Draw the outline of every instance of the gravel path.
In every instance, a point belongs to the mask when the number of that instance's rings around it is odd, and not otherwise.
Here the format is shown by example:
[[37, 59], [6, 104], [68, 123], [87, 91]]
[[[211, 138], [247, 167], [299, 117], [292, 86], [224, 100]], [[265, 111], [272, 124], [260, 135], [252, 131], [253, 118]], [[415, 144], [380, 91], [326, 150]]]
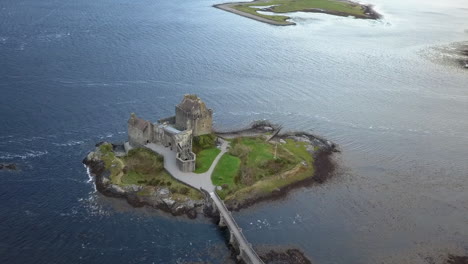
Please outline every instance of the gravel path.
[[210, 168], [207, 172], [198, 174], [191, 172], [181, 172], [178, 168], [176, 164], [176, 152], [172, 151], [164, 146], [151, 143], [144, 145], [149, 149], [150, 149], [164, 157], [164, 166], [167, 171], [175, 178], [197, 189], [202, 188], [210, 192], [214, 191], [215, 187], [211, 181], [211, 176], [216, 166], [223, 154], [227, 152], [227, 148], [230, 142], [220, 139], [222, 143], [221, 146], [221, 151], [214, 160]]

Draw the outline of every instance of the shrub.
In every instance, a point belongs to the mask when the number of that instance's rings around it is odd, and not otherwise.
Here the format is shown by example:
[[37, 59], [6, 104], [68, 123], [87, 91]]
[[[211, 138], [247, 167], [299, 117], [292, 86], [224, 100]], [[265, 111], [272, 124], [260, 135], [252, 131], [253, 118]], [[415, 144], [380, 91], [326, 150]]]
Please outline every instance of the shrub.
[[193, 151], [197, 153], [204, 149], [212, 148], [215, 147], [216, 143], [216, 136], [213, 134], [208, 134], [199, 136], [193, 138]]
[[[256, 179], [255, 174], [256, 176], [256, 170], [255, 168], [243, 167], [242, 169], [241, 167], [240, 178], [240, 182], [245, 185], [251, 185], [255, 183]], [[235, 179], [236, 181], [236, 178]]]
[[280, 171], [286, 166], [289, 164], [291, 164], [291, 161], [286, 159], [279, 158], [275, 159], [262, 161], [259, 165], [259, 168], [265, 169], [267, 170], [269, 174], [274, 174]]
[[113, 150], [112, 145], [110, 143], [106, 143], [104, 144], [103, 144], [99, 147], [102, 153], [106, 153], [114, 151]]
[[179, 189], [179, 193], [184, 195], [188, 194], [190, 190], [186, 187], [182, 187]]
[[174, 187], [172, 187], [170, 188], [169, 189], [171, 193], [176, 193], [177, 191], [178, 190]]
[[230, 154], [231, 154], [234, 156], [236, 156], [242, 159], [246, 157], [251, 152], [251, 148], [248, 146], [241, 144], [235, 144], [235, 146], [230, 150]]

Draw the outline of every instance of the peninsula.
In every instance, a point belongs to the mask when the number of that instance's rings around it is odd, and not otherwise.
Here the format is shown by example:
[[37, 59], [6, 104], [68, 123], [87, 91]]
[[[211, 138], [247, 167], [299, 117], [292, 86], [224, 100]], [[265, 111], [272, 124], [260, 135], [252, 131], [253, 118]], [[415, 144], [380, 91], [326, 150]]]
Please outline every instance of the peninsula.
[[[295, 23], [289, 21], [290, 17], [285, 13], [300, 12], [324, 13], [332, 15], [358, 18], [363, 19], [378, 19], [382, 17], [371, 6], [346, 0], [256, 0], [251, 2], [233, 2], [214, 5], [214, 7], [265, 23], [281, 26], [295, 25]], [[282, 15], [274, 15], [276, 14], [284, 14]]]

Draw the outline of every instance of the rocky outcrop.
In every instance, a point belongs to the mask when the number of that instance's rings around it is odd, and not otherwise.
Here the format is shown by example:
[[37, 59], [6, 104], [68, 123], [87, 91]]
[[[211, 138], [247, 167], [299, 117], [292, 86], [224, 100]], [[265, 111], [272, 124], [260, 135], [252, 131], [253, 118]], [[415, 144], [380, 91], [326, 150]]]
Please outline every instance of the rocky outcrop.
[[6, 164], [0, 163], [0, 170], [17, 170], [17, 165], [13, 163], [8, 163]]
[[289, 249], [274, 249], [266, 251], [267, 250], [259, 250], [260, 257], [265, 264], [288, 264], [292, 263], [299, 264], [313, 264], [299, 249], [291, 248]]
[[447, 264], [468, 264], [468, 256], [460, 256], [450, 255], [447, 260], [446, 263]]
[[162, 186], [152, 186], [132, 185], [122, 186], [111, 183], [110, 176], [110, 171], [105, 168], [105, 164], [102, 160], [99, 148], [97, 147], [95, 151], [89, 153], [83, 162], [88, 168], [92, 176], [94, 176], [96, 188], [98, 191], [106, 196], [113, 197], [125, 198], [130, 205], [137, 207], [149, 206], [169, 213], [175, 216], [185, 215], [190, 218], [196, 218], [198, 213], [203, 212], [204, 200], [192, 200], [188, 198], [183, 199], [179, 198], [177, 200], [173, 198], [170, 188]]

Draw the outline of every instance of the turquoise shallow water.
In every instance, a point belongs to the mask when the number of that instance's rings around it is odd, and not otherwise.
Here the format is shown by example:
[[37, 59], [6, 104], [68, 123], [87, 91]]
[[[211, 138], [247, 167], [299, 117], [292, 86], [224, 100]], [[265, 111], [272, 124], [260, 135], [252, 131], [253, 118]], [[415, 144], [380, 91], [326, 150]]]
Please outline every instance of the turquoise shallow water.
[[340, 167], [335, 179], [324, 185], [297, 190], [281, 201], [261, 204], [235, 214], [254, 246], [266, 244], [299, 246], [318, 263], [424, 263], [429, 257], [436, 262], [447, 253], [466, 253], [468, 245], [467, 184], [468, 75], [464, 70], [436, 62], [433, 47], [466, 40], [468, 6], [462, 1], [373, 1], [386, 18], [379, 22], [356, 20], [319, 14], [294, 16], [296, 27], [274, 27], [212, 8], [213, 1], [109, 1], [67, 0], [57, 1], [5, 0], [0, 3], [0, 162], [17, 162], [22, 167], [18, 173], [0, 172], [0, 263], [88, 263], [92, 262], [141, 263], [174, 263], [188, 261], [224, 263], [229, 254], [221, 233], [206, 218], [195, 221], [175, 219], [151, 210], [133, 209], [124, 202], [99, 196], [90, 181], [80, 161], [96, 142], [104, 140], [121, 141], [126, 139], [126, 120], [132, 111], [151, 121], [169, 115], [184, 93], [198, 93], [214, 111], [217, 129], [228, 129], [246, 125], [252, 120], [266, 118], [282, 124], [288, 129], [304, 129], [338, 142], [344, 152], [337, 157]]

